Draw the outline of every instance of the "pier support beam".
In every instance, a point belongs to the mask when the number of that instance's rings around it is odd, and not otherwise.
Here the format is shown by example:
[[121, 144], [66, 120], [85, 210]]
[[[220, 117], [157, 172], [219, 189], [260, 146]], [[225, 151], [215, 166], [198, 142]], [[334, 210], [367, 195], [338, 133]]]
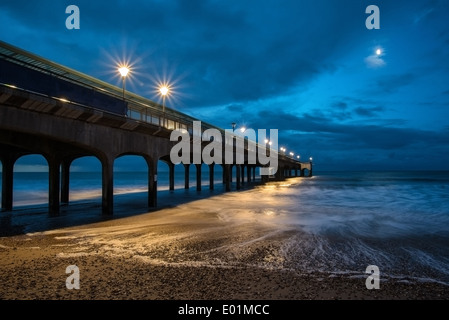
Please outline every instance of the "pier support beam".
[[225, 191], [229, 192], [230, 190], [231, 192], [231, 184], [230, 177], [232, 174], [231, 167], [232, 166], [228, 164], [224, 164], [223, 167], [223, 174], [225, 182]]
[[174, 190], [175, 172], [175, 165], [172, 163], [168, 163], [169, 169], [169, 190], [172, 191]]
[[241, 189], [241, 182], [240, 184], [241, 180], [240, 175], [241, 172], [240, 165], [236, 165], [236, 189], [239, 190]]
[[14, 164], [18, 157], [12, 156], [6, 156], [2, 158], [2, 202], [1, 206], [3, 211], [11, 211], [13, 207], [13, 174]]
[[157, 160], [155, 164], [154, 161], [150, 160], [147, 159], [148, 169], [148, 207], [157, 207]]
[[102, 213], [105, 215], [113, 215], [113, 159], [107, 158], [102, 161]]
[[244, 182], [245, 173], [244, 175], [245, 170], [245, 166], [244, 165], [240, 165], [241, 169], [241, 184], [243, 185], [245, 181]]
[[247, 182], [250, 183], [251, 181], [251, 175], [252, 167], [248, 166], [247, 167]]
[[202, 165], [200, 164], [195, 164], [196, 168], [196, 180], [197, 188], [196, 186], [197, 191], [201, 191], [201, 169]]
[[47, 159], [49, 167], [49, 213], [52, 215], [58, 215], [60, 208], [60, 169], [61, 161], [56, 157], [50, 157]]
[[209, 165], [209, 188], [210, 190], [214, 190], [214, 163], [213, 163]]
[[185, 174], [185, 189], [189, 189], [190, 183], [190, 171], [189, 173], [190, 168], [190, 164], [184, 164]]
[[69, 203], [69, 195], [70, 175], [70, 167], [73, 160], [74, 159], [64, 159], [61, 164], [61, 203], [65, 204]]

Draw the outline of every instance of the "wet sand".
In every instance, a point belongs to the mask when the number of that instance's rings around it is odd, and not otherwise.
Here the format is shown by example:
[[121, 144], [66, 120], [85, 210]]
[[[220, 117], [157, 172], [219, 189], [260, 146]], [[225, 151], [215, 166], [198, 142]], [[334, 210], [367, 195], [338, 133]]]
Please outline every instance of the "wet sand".
[[[449, 296], [449, 286], [437, 283], [400, 281], [381, 277], [380, 290], [368, 290], [365, 285], [367, 274], [340, 275], [321, 273], [302, 273], [283, 267], [282, 243], [296, 231], [275, 229], [272, 224], [263, 222], [227, 220], [205, 208], [221, 205], [227, 201], [226, 196], [217, 191], [215, 196], [203, 199], [193, 191], [183, 192], [186, 197], [175, 204], [169, 197], [161, 196], [161, 209], [144, 214], [137, 209], [145, 200], [144, 195], [123, 196], [121, 208], [113, 218], [100, 218], [98, 205], [86, 204], [72, 205], [68, 211], [54, 220], [36, 209], [2, 214], [2, 236], [0, 240], [0, 299], [9, 300], [233, 300], [447, 300]], [[77, 265], [80, 273], [80, 290], [66, 288], [66, 268], [70, 265]], [[129, 215], [131, 204], [136, 215]]]

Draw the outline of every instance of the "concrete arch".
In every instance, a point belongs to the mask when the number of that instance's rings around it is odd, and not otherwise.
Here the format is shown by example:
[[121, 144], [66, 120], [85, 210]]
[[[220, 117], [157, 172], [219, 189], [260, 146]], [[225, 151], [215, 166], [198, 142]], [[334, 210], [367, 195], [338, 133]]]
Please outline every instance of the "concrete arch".
[[114, 197], [113, 185], [114, 175], [114, 161], [118, 158], [125, 156], [139, 156], [143, 157], [147, 165], [148, 175], [148, 207], [155, 207], [157, 204], [157, 164], [150, 155], [138, 152], [125, 152], [123, 153], [112, 156], [104, 154], [99, 157], [102, 164], [102, 210], [104, 215], [110, 215], [113, 213]]
[[[100, 167], [100, 173], [102, 165], [100, 159], [94, 155], [83, 155], [85, 156], [67, 157], [62, 160], [61, 167], [61, 203], [69, 204], [70, 196], [71, 184], [73, 180], [72, 177], [73, 172], [72, 168], [76, 162], [84, 158], [91, 158], [95, 159], [98, 163]], [[101, 188], [102, 184], [101, 183], [101, 175], [99, 178], [99, 187]], [[91, 173], [94, 174], [94, 172]]]
[[[51, 198], [50, 192], [48, 192], [46, 197], [39, 198], [35, 195], [38, 190], [34, 186], [32, 192], [33, 190], [34, 196], [29, 193], [31, 186], [27, 184], [35, 179], [34, 175], [38, 174], [43, 173], [48, 170], [46, 189], [48, 185], [48, 190], [50, 190], [51, 181], [50, 176], [50, 164], [46, 155], [41, 153], [29, 152], [31, 153], [22, 153], [18, 155], [17, 154], [14, 160], [13, 158], [11, 163], [12, 167], [10, 168], [11, 172], [11, 177], [12, 181], [10, 186], [7, 187], [11, 189], [11, 211], [18, 201], [17, 196], [18, 194], [20, 196], [22, 192], [24, 192], [28, 201], [34, 201], [43, 203], [47, 202], [50, 209], [51, 203], [50, 204]], [[25, 161], [30, 157], [34, 157], [34, 162], [42, 162], [42, 164], [45, 168], [44, 171], [26, 171], [30, 169], [26, 167], [25, 171], [19, 171], [18, 165], [19, 166], [23, 164], [21, 162]], [[22, 182], [28, 186], [26, 191], [20, 191], [18, 187], [20, 187]], [[18, 182], [18, 178], [19, 174], [23, 177], [21, 183]], [[26, 164], [26, 166], [37, 165], [35, 164]]]
[[[168, 168], [168, 182], [169, 190], [172, 191], [174, 190], [175, 174], [174, 169], [175, 171], [175, 164], [173, 164], [169, 158], [165, 157], [161, 157], [158, 161], [158, 167], [160, 162], [164, 163]], [[161, 182], [160, 178], [159, 181]]]

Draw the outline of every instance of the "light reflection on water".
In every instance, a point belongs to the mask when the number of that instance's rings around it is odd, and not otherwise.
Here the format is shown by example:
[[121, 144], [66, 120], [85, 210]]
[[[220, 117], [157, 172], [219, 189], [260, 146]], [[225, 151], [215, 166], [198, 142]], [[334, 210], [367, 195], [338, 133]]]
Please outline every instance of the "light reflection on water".
[[[342, 177], [323, 176], [310, 179], [298, 178], [292, 179], [288, 182], [272, 183], [243, 194], [235, 194], [235, 199], [229, 199], [230, 204], [226, 209], [220, 210], [220, 215], [236, 220], [269, 223], [282, 230], [296, 230], [301, 233], [290, 238], [283, 248], [286, 260], [285, 265], [304, 271], [316, 270], [338, 272], [355, 272], [363, 270], [370, 264], [378, 265], [381, 270], [393, 276], [431, 279], [449, 284], [449, 210], [448, 173], [431, 175], [409, 173], [379, 174], [353, 173]], [[238, 202], [245, 204], [246, 211], [238, 210]]]
[[[276, 257], [268, 262], [259, 262], [263, 267], [292, 268], [301, 272], [319, 271], [337, 273], [363, 273], [367, 265], [377, 265], [382, 273], [401, 278], [422, 279], [449, 283], [449, 173], [402, 172], [398, 173], [375, 173], [359, 172], [326, 174], [309, 178], [295, 178], [280, 182], [273, 182], [248, 190], [221, 194], [208, 201], [198, 201], [189, 205], [187, 214], [204, 213], [215, 215], [222, 221], [232, 223], [236, 226], [246, 226], [246, 230], [235, 229], [232, 235], [235, 242], [220, 246], [210, 252], [232, 253], [231, 257], [246, 255], [233, 247], [244, 231], [249, 237], [243, 237], [238, 248], [281, 234], [287, 235]], [[119, 176], [114, 189], [119, 192], [144, 191], [147, 183], [143, 175]], [[32, 186], [20, 185], [17, 191], [22, 192], [24, 202], [30, 192], [41, 193], [47, 197], [48, 177], [43, 175], [42, 181], [34, 181]], [[90, 183], [95, 177], [87, 175], [73, 186], [75, 196], [96, 195], [94, 185]], [[153, 237], [143, 239], [136, 237], [131, 244], [129, 239], [122, 246], [131, 252], [142, 243], [147, 243], [147, 248], [151, 247]], [[197, 262], [204, 265], [214, 264], [216, 260], [225, 261], [222, 257], [204, 254], [195, 256]], [[247, 226], [267, 226], [267, 234], [254, 233], [253, 239]], [[159, 243], [169, 245], [158, 238]], [[195, 236], [186, 234], [186, 238]], [[162, 184], [161, 189], [167, 188]], [[180, 254], [179, 259], [185, 257]]]

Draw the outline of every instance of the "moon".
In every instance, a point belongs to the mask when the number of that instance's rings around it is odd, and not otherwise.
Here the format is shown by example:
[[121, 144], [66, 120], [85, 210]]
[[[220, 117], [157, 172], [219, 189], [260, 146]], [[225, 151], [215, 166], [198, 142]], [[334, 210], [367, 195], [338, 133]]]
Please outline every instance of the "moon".
[[378, 55], [381, 55], [382, 53], [382, 51], [379, 47], [376, 51], [377, 56]]

